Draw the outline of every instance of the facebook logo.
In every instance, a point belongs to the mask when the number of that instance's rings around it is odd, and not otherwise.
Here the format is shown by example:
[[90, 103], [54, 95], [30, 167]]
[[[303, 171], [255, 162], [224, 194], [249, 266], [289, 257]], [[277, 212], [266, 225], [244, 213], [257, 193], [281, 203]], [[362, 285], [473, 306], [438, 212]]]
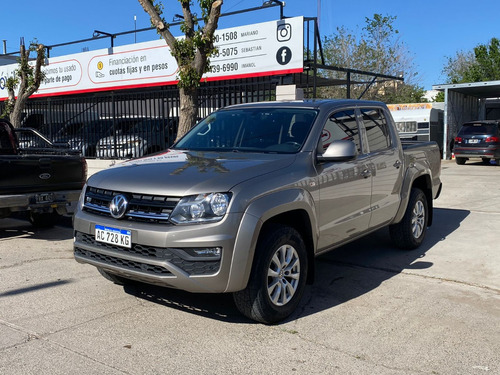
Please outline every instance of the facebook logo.
[[290, 48], [286, 47], [282, 47], [277, 51], [276, 58], [277, 62], [281, 65], [284, 65], [288, 64], [291, 60], [292, 56], [292, 52]]

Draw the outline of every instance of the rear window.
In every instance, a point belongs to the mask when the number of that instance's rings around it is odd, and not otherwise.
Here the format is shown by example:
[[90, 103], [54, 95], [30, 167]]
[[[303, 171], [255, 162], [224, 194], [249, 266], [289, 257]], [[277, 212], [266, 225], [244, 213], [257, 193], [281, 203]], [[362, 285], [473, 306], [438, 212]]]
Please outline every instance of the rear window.
[[481, 124], [477, 123], [479, 124], [464, 124], [460, 131], [459, 132], [460, 135], [496, 135], [497, 133], [497, 125], [493, 124]]

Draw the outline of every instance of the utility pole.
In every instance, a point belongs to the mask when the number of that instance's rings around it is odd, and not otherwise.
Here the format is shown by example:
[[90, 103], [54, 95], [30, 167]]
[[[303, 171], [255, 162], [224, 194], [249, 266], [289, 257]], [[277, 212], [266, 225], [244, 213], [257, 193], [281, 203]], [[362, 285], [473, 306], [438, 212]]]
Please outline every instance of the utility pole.
[[137, 28], [136, 26], [136, 22], [137, 18], [135, 14], [134, 16], [134, 43], [138, 42], [137, 41], [136, 36], [137, 35], [136, 32]]
[[321, 0], [317, 0], [317, 16], [318, 30], [320, 27], [321, 10]]

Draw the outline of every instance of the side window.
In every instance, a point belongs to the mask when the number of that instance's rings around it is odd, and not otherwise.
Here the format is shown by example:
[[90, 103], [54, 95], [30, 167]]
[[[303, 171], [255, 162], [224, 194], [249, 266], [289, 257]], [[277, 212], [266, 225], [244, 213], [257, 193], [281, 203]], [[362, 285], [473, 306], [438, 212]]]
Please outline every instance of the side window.
[[359, 131], [354, 110], [343, 110], [345, 111], [334, 112], [328, 119], [322, 133], [320, 143], [320, 147], [322, 151], [326, 150], [330, 143], [337, 140], [352, 140], [356, 145], [359, 154], [361, 151]]
[[361, 109], [361, 114], [363, 123], [366, 130], [367, 137], [369, 149], [370, 152], [374, 152], [384, 150], [389, 148], [391, 144], [390, 135], [386, 119], [384, 115], [380, 109]]

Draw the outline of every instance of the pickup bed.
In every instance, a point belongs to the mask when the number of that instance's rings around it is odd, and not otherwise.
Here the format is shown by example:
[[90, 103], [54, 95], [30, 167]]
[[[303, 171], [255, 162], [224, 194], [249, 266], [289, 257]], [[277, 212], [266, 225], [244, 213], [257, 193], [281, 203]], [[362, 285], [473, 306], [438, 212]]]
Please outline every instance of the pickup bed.
[[135, 280], [193, 292], [232, 293], [237, 307], [244, 315], [259, 322], [273, 323], [288, 317], [300, 302], [306, 283], [314, 281], [314, 257], [388, 225], [395, 244], [402, 249], [414, 249], [422, 243], [433, 218], [433, 199], [437, 198], [441, 189], [439, 148], [435, 142], [401, 144], [390, 113], [384, 103], [352, 100], [313, 100], [306, 101], [253, 103], [227, 107], [211, 114], [168, 150], [145, 158], [135, 159], [93, 175], [84, 187], [74, 218], [74, 253], [77, 261], [94, 265], [109, 280], [122, 284]]
[[[48, 227], [54, 224], [59, 216], [66, 214], [77, 201], [86, 179], [87, 167], [85, 159], [79, 154], [62, 147], [57, 147], [37, 132], [29, 129], [14, 129], [8, 121], [1, 119], [0, 124], [0, 218], [9, 217], [12, 213], [26, 211], [29, 215], [30, 221], [36, 226]], [[35, 140], [44, 147], [23, 148], [19, 147], [19, 135], [25, 140]]]

